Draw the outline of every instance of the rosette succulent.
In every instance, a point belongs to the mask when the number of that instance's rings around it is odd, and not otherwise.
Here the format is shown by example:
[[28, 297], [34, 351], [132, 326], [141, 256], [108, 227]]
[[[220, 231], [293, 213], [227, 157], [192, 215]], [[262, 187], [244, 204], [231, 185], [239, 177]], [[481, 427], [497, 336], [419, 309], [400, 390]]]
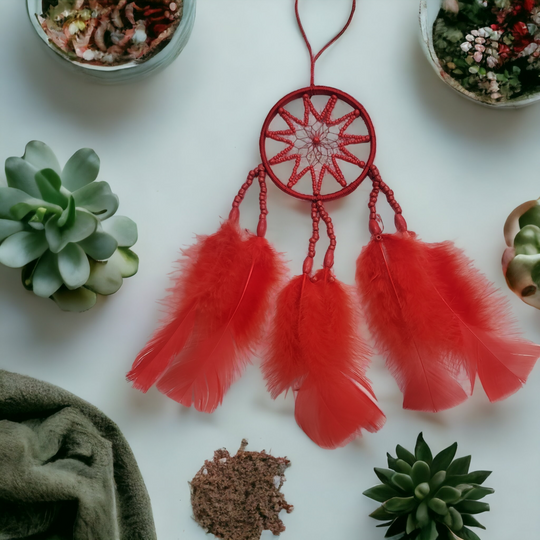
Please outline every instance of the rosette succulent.
[[5, 166], [8, 187], [0, 187], [0, 263], [12, 268], [22, 268], [23, 285], [38, 296], [52, 299], [65, 311], [86, 311], [95, 305], [98, 294], [105, 295], [113, 294], [121, 287], [123, 279], [134, 275], [138, 269], [138, 256], [129, 249], [137, 242], [137, 226], [130, 218], [115, 215], [119, 205], [118, 197], [112, 192], [108, 182], [96, 181], [101, 161], [92, 149], [81, 149], [74, 154], [62, 170], [51, 148], [41, 142], [32, 141], [26, 147], [24, 156], [7, 158]]
[[389, 527], [385, 538], [394, 538], [402, 540], [479, 540], [479, 538], [469, 527], [477, 527], [485, 529], [473, 515], [489, 511], [489, 505], [479, 500], [495, 491], [481, 486], [491, 473], [486, 471], [469, 472], [471, 456], [454, 459], [457, 449], [457, 442], [433, 457], [430, 449], [420, 434], [417, 440], [414, 454], [399, 445], [396, 449], [397, 458], [387, 454], [389, 469], [375, 468], [375, 472], [382, 484], [365, 491], [364, 495], [383, 504], [371, 514], [372, 518], [385, 522], [379, 527]]
[[517, 294], [524, 302], [540, 310], [540, 200], [531, 200], [517, 207], [509, 216], [504, 227], [504, 234], [507, 247], [503, 255], [502, 264], [507, 283], [511, 290]]

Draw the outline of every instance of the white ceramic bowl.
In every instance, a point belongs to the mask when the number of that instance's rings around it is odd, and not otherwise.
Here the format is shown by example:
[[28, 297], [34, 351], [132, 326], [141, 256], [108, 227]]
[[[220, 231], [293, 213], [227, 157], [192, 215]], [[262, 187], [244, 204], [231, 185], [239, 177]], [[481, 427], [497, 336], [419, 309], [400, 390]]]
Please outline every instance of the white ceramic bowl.
[[28, 16], [32, 25], [40, 39], [45, 45], [50, 54], [73, 71], [84, 75], [97, 82], [108, 84], [128, 83], [148, 76], [166, 67], [174, 61], [184, 48], [188, 41], [194, 25], [196, 10], [196, 0], [184, 0], [183, 15], [179, 25], [171, 39], [161, 51], [144, 62], [131, 62], [121, 65], [108, 67], [104, 66], [96, 66], [71, 60], [57, 48], [51, 44], [46, 34], [39, 24], [36, 14], [42, 14], [42, 0], [26, 0]]
[[491, 108], [504, 109], [510, 109], [523, 107], [540, 101], [540, 92], [523, 96], [503, 102], [493, 102], [488, 98], [477, 95], [467, 90], [456, 80], [444, 70], [440, 63], [434, 48], [433, 41], [433, 26], [442, 5], [442, 0], [421, 0], [419, 17], [421, 33], [421, 42], [429, 62], [439, 77], [443, 81], [465, 98], [480, 104]]

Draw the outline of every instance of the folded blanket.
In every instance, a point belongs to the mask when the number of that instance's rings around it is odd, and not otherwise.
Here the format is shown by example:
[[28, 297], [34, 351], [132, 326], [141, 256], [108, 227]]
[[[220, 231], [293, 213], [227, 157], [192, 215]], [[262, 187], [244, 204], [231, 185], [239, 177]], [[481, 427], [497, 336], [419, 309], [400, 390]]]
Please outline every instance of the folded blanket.
[[98, 409], [81, 399], [55, 386], [27, 377], [0, 370], [0, 540], [155, 540], [156, 536], [149, 497], [131, 449], [117, 426]]

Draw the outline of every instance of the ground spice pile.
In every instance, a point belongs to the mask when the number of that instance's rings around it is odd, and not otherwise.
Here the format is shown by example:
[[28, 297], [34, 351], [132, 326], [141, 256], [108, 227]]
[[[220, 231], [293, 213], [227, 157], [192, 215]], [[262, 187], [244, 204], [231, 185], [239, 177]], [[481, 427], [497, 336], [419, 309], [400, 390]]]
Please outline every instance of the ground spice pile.
[[191, 499], [195, 519], [203, 529], [219, 538], [227, 540], [259, 540], [263, 531], [268, 530], [277, 535], [284, 531], [285, 526], [278, 516], [282, 509], [290, 513], [294, 507], [288, 504], [280, 490], [285, 480], [284, 472], [291, 464], [286, 458], [276, 458], [264, 452], [246, 452], [247, 441], [243, 439], [241, 447], [236, 455], [232, 457], [226, 449], [217, 450], [212, 461], [207, 460], [204, 465], [191, 482]]

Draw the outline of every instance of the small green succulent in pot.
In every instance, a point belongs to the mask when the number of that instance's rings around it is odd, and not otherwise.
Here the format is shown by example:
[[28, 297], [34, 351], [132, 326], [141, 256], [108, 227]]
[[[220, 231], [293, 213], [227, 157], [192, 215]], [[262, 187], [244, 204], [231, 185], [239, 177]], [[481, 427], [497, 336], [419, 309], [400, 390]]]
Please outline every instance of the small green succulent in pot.
[[524, 203], [516, 208], [509, 216], [504, 227], [504, 234], [507, 247], [503, 255], [502, 265], [508, 286], [526, 303], [540, 310], [540, 200], [532, 200]]
[[115, 215], [119, 205], [118, 197], [112, 192], [108, 182], [96, 181], [100, 167], [100, 159], [92, 149], [81, 149], [70, 158], [63, 169], [51, 149], [42, 142], [33, 141], [27, 144], [23, 158], [11, 157], [6, 160], [5, 169], [8, 187], [0, 187], [0, 263], [12, 268], [22, 268], [23, 285], [38, 296], [52, 299], [65, 311], [86, 311], [95, 305], [98, 294], [110, 295], [118, 291], [125, 278], [133, 276], [138, 270], [138, 256], [130, 249], [137, 241], [137, 226], [130, 218]]
[[473, 516], [489, 510], [489, 505], [480, 500], [495, 490], [481, 486], [491, 473], [487, 471], [469, 472], [471, 456], [454, 459], [458, 448], [456, 443], [443, 450], [434, 457], [429, 447], [420, 433], [413, 453], [398, 445], [396, 449], [397, 458], [387, 454], [389, 469], [375, 468], [375, 473], [382, 483], [364, 492], [365, 496], [383, 504], [369, 516], [384, 523], [378, 527], [388, 527], [385, 537], [405, 540], [479, 540], [478, 536], [468, 527], [486, 528]]

